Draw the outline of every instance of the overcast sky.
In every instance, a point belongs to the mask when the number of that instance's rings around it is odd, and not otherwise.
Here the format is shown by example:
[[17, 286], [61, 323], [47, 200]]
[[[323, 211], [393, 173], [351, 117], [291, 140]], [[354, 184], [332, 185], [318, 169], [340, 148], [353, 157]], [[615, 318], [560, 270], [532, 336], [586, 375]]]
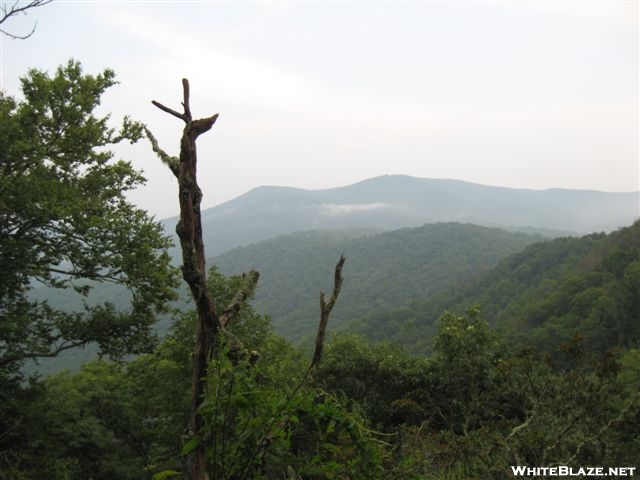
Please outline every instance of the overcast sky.
[[[200, 182], [206, 207], [217, 205], [260, 185], [284, 185], [311, 189], [339, 186], [387, 173], [433, 178], [452, 178], [490, 185], [539, 189], [557, 187], [611, 191], [640, 190], [638, 122], [639, 80], [638, 1], [351, 2], [77, 1], [58, 0], [3, 25], [15, 33], [25, 33], [37, 21], [36, 33], [27, 40], [1, 39], [1, 87], [7, 94], [18, 95], [18, 80], [30, 67], [52, 71], [71, 57], [81, 61], [87, 73], [97, 73], [109, 66], [121, 82], [104, 97], [103, 108], [117, 117], [128, 114], [149, 126], [167, 152], [177, 154], [181, 122], [150, 105], [152, 98], [179, 110], [182, 77], [190, 79], [193, 116], [221, 115], [215, 127], [198, 140]], [[177, 214], [177, 182], [145, 143], [117, 151], [145, 173], [149, 184], [130, 198], [160, 218]]]

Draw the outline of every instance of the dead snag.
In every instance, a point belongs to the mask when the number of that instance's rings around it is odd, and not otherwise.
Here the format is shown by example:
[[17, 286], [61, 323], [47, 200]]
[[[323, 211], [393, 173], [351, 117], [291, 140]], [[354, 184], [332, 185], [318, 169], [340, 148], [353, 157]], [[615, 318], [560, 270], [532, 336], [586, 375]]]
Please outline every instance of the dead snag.
[[[156, 101], [151, 101], [156, 107], [176, 117], [185, 123], [181, 139], [179, 159], [167, 155], [159, 146], [152, 134], [147, 130], [153, 149], [178, 179], [179, 191], [180, 219], [176, 227], [182, 251], [182, 274], [189, 287], [196, 304], [198, 318], [192, 377], [192, 397], [189, 427], [192, 435], [198, 435], [203, 425], [203, 418], [198, 412], [205, 391], [208, 363], [215, 344], [220, 326], [214, 302], [207, 290], [204, 247], [202, 233], [200, 203], [203, 196], [196, 179], [197, 162], [196, 139], [202, 134], [210, 130], [217, 119], [218, 114], [205, 118], [194, 120], [191, 115], [189, 99], [189, 84], [187, 79], [183, 79], [183, 112], [181, 113], [165, 106]], [[192, 480], [206, 480], [206, 446], [201, 441], [187, 456], [187, 475]]]
[[317, 368], [321, 360], [327, 324], [331, 312], [337, 300], [343, 281], [342, 270], [345, 260], [345, 258], [342, 254], [335, 268], [333, 292], [328, 302], [325, 301], [325, 293], [321, 291], [320, 294], [320, 304], [321, 314], [316, 339], [314, 354], [308, 370], [313, 373]]

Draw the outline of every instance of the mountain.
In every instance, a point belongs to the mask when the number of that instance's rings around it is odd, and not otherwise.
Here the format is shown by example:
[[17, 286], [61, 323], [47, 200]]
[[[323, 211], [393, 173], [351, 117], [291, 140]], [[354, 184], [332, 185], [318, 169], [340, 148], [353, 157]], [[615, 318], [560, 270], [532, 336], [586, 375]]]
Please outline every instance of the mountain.
[[346, 329], [376, 340], [391, 340], [402, 344], [416, 352], [428, 352], [440, 317], [445, 310], [461, 313], [470, 306], [476, 305], [481, 308], [482, 316], [510, 338], [512, 345], [529, 345], [541, 350], [553, 350], [562, 342], [576, 335], [582, 335], [587, 348], [601, 352], [611, 348], [640, 348], [640, 220], [632, 225], [608, 234], [592, 234], [577, 238], [559, 238], [536, 243], [500, 261], [496, 267], [485, 272], [468, 285], [461, 288], [450, 288], [424, 301], [418, 301], [401, 307], [367, 315], [347, 325]]
[[[273, 237], [298, 231], [367, 228], [390, 230], [438, 222], [461, 222], [519, 230], [558, 233], [584, 234], [599, 231], [608, 231], [629, 224], [640, 216], [640, 192], [618, 193], [563, 189], [531, 190], [487, 186], [456, 180], [431, 179], [394, 175], [369, 179], [349, 186], [320, 190], [308, 190], [286, 187], [259, 187], [226, 203], [202, 212], [203, 231], [208, 255], [220, 253], [236, 246], [246, 245]], [[174, 232], [177, 216], [163, 221], [168, 231]]]
[[381, 311], [403, 306], [417, 299], [424, 300], [453, 284], [459, 285], [467, 283], [508, 255], [521, 250], [542, 237], [467, 224], [451, 223], [439, 223], [375, 234], [356, 231], [310, 231], [293, 234], [234, 249], [217, 256], [212, 260], [224, 274], [237, 274], [255, 268], [261, 275], [254, 303], [257, 311], [271, 315], [276, 331], [291, 340], [297, 340], [315, 333], [319, 312], [318, 291], [331, 292], [334, 267], [342, 252], [346, 258], [343, 274], [345, 279], [340, 297], [333, 312], [330, 324], [332, 329], [350, 320]]

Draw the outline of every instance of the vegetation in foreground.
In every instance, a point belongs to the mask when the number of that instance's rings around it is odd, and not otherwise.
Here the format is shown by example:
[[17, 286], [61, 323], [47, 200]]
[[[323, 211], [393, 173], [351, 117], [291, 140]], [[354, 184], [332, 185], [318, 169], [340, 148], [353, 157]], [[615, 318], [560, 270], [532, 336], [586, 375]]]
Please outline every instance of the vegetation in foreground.
[[[509, 348], [474, 309], [462, 316], [446, 313], [441, 319], [430, 357], [409, 355], [397, 345], [368, 343], [354, 336], [335, 337], [312, 381], [308, 377], [308, 357], [271, 332], [269, 319], [248, 307], [231, 335], [245, 346], [239, 351], [226, 345], [212, 361], [207, 396], [201, 408], [210, 478], [230, 479], [289, 478], [382, 478], [512, 478], [510, 465], [634, 466], [640, 446], [636, 433], [640, 427], [640, 350], [595, 355], [584, 348], [583, 338], [576, 337], [553, 352]], [[78, 374], [62, 373], [29, 385], [9, 384], [2, 390], [11, 396], [2, 406], [3, 422], [13, 421], [2, 437], [2, 473], [6, 479], [99, 479], [182, 478], [185, 455], [197, 442], [185, 432], [190, 391], [190, 353], [192, 349], [194, 315], [179, 318], [171, 333], [154, 352], [121, 364], [98, 359], [84, 366]], [[213, 272], [211, 283], [216, 292], [229, 292], [237, 278], [227, 279]]]

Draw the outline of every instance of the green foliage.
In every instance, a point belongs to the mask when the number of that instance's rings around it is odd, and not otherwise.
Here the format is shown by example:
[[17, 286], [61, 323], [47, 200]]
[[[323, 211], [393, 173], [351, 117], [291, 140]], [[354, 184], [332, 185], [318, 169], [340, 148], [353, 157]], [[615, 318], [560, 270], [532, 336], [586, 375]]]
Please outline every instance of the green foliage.
[[534, 279], [525, 281], [520, 288], [518, 294], [509, 299], [506, 307], [496, 313], [495, 323], [519, 344], [527, 344], [543, 349], [568, 341], [576, 334], [584, 335], [586, 347], [601, 352], [614, 348], [636, 346], [640, 340], [640, 330], [637, 323], [638, 303], [638, 291], [634, 282], [635, 264], [640, 258], [640, 221], [631, 226], [607, 235], [589, 236], [574, 240], [571, 248], [557, 260], [555, 268], [548, 268]]
[[196, 446], [196, 440], [207, 445], [210, 477], [220, 479], [266, 479], [283, 477], [289, 467], [303, 478], [377, 478], [381, 472], [379, 465], [380, 451], [374, 438], [365, 427], [365, 420], [355, 411], [331, 395], [305, 385], [305, 378], [294, 374], [289, 382], [275, 381], [271, 374], [275, 370], [287, 369], [292, 374], [296, 368], [281, 359], [267, 365], [260, 359], [249, 356], [238, 357], [237, 352], [222, 346], [211, 365], [209, 393], [201, 408], [206, 424], [203, 432], [186, 443], [183, 452]]
[[[182, 448], [182, 455], [186, 455], [201, 442], [206, 444], [210, 478], [231, 479], [279, 478], [289, 469], [306, 478], [375, 478], [379, 471], [379, 449], [373, 438], [364, 427], [365, 421], [359, 413], [349, 408], [335, 397], [310, 386], [309, 372], [304, 368], [306, 361], [281, 338], [272, 334], [269, 316], [257, 314], [250, 304], [244, 304], [238, 319], [223, 333], [210, 366], [208, 393], [200, 409], [205, 419], [205, 427], [198, 435], [187, 439]], [[239, 276], [224, 277], [214, 266], [208, 276], [210, 290], [220, 308], [228, 305], [243, 279]], [[189, 332], [188, 337], [192, 337], [193, 328], [185, 329], [186, 316], [173, 332]]]
[[[329, 288], [322, 282], [332, 277], [333, 260], [343, 252], [349, 258], [349, 272], [340, 300], [333, 313], [330, 328], [334, 330], [351, 320], [367, 316], [362, 323], [369, 324], [368, 316], [397, 307], [403, 307], [416, 300], [430, 298], [452, 285], [464, 285], [508, 255], [518, 251], [540, 238], [532, 236], [466, 224], [442, 223], [366, 236], [352, 232], [305, 232], [286, 236], [230, 251], [216, 257], [215, 261], [222, 272], [229, 274], [254, 268], [261, 272], [261, 283], [256, 293], [255, 308], [273, 317], [275, 330], [290, 340], [297, 341], [315, 334], [315, 320], [317, 316], [317, 291]], [[386, 338], [387, 334], [400, 335], [393, 324], [387, 324], [385, 319], [369, 330], [358, 332], [371, 335], [378, 339]], [[414, 332], [409, 326], [401, 333], [411, 337]]]
[[[145, 355], [123, 365], [98, 362], [85, 366], [78, 375], [61, 374], [26, 389], [15, 382], [2, 384], [4, 407], [13, 422], [1, 439], [15, 446], [10, 451], [3, 447], [4, 479], [79, 479], [180, 478], [184, 457], [179, 456], [202, 441], [207, 447], [211, 478], [281, 478], [291, 470], [302, 478], [378, 478], [421, 479], [510, 478], [510, 465], [633, 465], [638, 447], [635, 433], [640, 425], [640, 355], [633, 349], [620, 356], [593, 354], [581, 337], [575, 337], [552, 355], [528, 350], [510, 352], [474, 308], [465, 315], [446, 313], [441, 317], [431, 357], [412, 357], [395, 344], [368, 344], [356, 337], [338, 337], [328, 346], [313, 385], [305, 381], [305, 364], [292, 348], [270, 333], [253, 342], [251, 350], [243, 347], [243, 335], [232, 334], [213, 360], [208, 395], [202, 408], [207, 426], [198, 437], [184, 437], [190, 382], [188, 364], [192, 338], [183, 319], [153, 355]], [[249, 332], [253, 321], [264, 321], [250, 316], [239, 321]], [[220, 276], [222, 291], [233, 281]], [[368, 424], [386, 433], [372, 434]]]
[[[138, 478], [145, 467], [138, 453], [140, 436], [135, 420], [138, 411], [126, 403], [118, 403], [134, 389], [118, 366], [99, 363], [87, 366], [76, 378], [64, 374], [44, 382], [20, 383], [20, 368], [26, 360], [54, 356], [71, 347], [97, 344], [101, 353], [119, 357], [127, 353], [151, 350], [155, 342], [150, 330], [158, 313], [167, 311], [167, 302], [174, 298], [178, 272], [170, 265], [166, 250], [170, 243], [158, 223], [126, 200], [126, 192], [144, 183], [144, 178], [127, 161], [115, 160], [111, 148], [122, 141], [136, 142], [140, 137], [142, 126], [125, 118], [117, 131], [109, 126], [109, 117], [95, 114], [103, 93], [115, 83], [113, 71], [107, 70], [96, 76], [84, 74], [79, 63], [71, 61], [51, 75], [33, 69], [22, 81], [22, 101], [0, 94], [0, 111], [3, 127], [0, 131], [0, 263], [0, 379], [5, 397], [0, 405], [0, 478]], [[55, 306], [33, 294], [47, 289], [73, 291], [83, 299], [81, 309], [71, 310]], [[99, 301], [91, 295], [95, 285], [106, 282], [121, 286], [118, 294], [125, 299], [120, 309], [108, 301]]]
[[431, 384], [428, 409], [433, 411], [432, 424], [456, 434], [467, 433], [494, 419], [494, 412], [490, 411], [496, 400], [495, 396], [501, 387], [493, 372], [504, 354], [504, 349], [485, 321], [479, 318], [479, 311], [471, 308], [466, 316], [459, 316], [446, 312], [440, 320], [439, 332], [434, 341], [434, 350], [431, 367]]
[[407, 355], [399, 346], [390, 344], [370, 344], [355, 336], [343, 336], [335, 338], [327, 348], [318, 372], [318, 380], [326, 390], [345, 396], [358, 403], [375, 428], [385, 431], [393, 430], [399, 423], [420, 424], [424, 410], [415, 400], [421, 397], [428, 386], [428, 363], [426, 359]]
[[[153, 353], [119, 364], [98, 360], [86, 365], [76, 374], [62, 373], [27, 388], [5, 377], [3, 420], [7, 433], [0, 437], [2, 472], [7, 472], [7, 479], [26, 479], [79, 480], [87, 478], [117, 480], [182, 477], [184, 455], [200, 442], [206, 442], [212, 478], [278, 478], [289, 469], [306, 478], [378, 478], [382, 452], [373, 435], [365, 428], [366, 420], [349, 402], [310, 386], [305, 367], [307, 361], [282, 339], [272, 334], [268, 317], [258, 314], [247, 303], [236, 321], [224, 335], [224, 341], [211, 365], [209, 394], [201, 409], [207, 420], [206, 428], [196, 437], [185, 436], [190, 399], [190, 353], [193, 347], [193, 314], [183, 316], [177, 320], [168, 336]], [[228, 303], [241, 277], [223, 277], [213, 268], [209, 274], [210, 287], [220, 305]]]
[[79, 375], [74, 377], [62, 374], [51, 379], [43, 385], [33, 385], [28, 389], [20, 388], [23, 401], [19, 408], [20, 415], [14, 418], [19, 423], [17, 430], [11, 431], [12, 443], [8, 442], [9, 438], [3, 438], [3, 445], [10, 456], [3, 459], [1, 471], [7, 472], [7, 479], [26, 479], [47, 478], [56, 479], [83, 478], [108, 479], [113, 478], [134, 480], [144, 469], [131, 444], [125, 442], [118, 432], [124, 429], [133, 437], [136, 429], [130, 422], [132, 418], [131, 411], [117, 400], [124, 397], [125, 386], [120, 382], [118, 367], [104, 363], [97, 363], [85, 367]]
[[[428, 360], [409, 356], [401, 350], [385, 345], [369, 345], [354, 337], [337, 340], [327, 351], [326, 362], [319, 372], [326, 389], [342, 392], [362, 405], [369, 418], [377, 420], [392, 437], [394, 448], [387, 457], [386, 474], [389, 478], [511, 478], [510, 465], [633, 465], [636, 448], [633, 431], [638, 425], [640, 406], [640, 372], [637, 351], [631, 350], [620, 358], [611, 354], [599, 355], [588, 350], [581, 337], [575, 337], [554, 354], [539, 355], [531, 349], [512, 353], [480, 317], [476, 309], [470, 309], [467, 315], [444, 314], [440, 320], [438, 333], [434, 341], [434, 352]], [[407, 368], [393, 368], [403, 364]]]
[[578, 333], [585, 336], [585, 345], [602, 353], [608, 349], [634, 347], [640, 345], [640, 331], [637, 319], [640, 314], [638, 263], [640, 256], [640, 221], [607, 235], [595, 234], [577, 238], [561, 238], [534, 244], [500, 261], [496, 267], [480, 275], [467, 285], [454, 286], [435, 295], [427, 300], [413, 303], [398, 309], [390, 309], [367, 316], [349, 325], [349, 329], [375, 340], [390, 339], [417, 353], [431, 353], [431, 341], [437, 333], [438, 321], [442, 311], [461, 312], [469, 305], [480, 305], [487, 321], [505, 334], [510, 343], [551, 351]]
[[[115, 161], [109, 148], [123, 141], [135, 142], [140, 138], [142, 126], [125, 118], [118, 131], [108, 126], [109, 117], [95, 115], [102, 94], [115, 83], [113, 71], [107, 70], [98, 76], [84, 75], [79, 63], [71, 61], [52, 76], [33, 69], [22, 81], [23, 100], [19, 102], [0, 93], [0, 110], [3, 126], [0, 132], [0, 149], [3, 153], [0, 169], [0, 338], [0, 370], [15, 373], [25, 359], [54, 355], [73, 346], [97, 342], [102, 352], [114, 356], [151, 349], [150, 328], [158, 312], [166, 311], [166, 302], [173, 298], [177, 278], [166, 251], [170, 243], [157, 222], [126, 201], [125, 193], [145, 182], [143, 178], [127, 161]], [[34, 283], [56, 289], [72, 289], [86, 297], [96, 282], [110, 282], [125, 286], [130, 307], [121, 312], [108, 302], [85, 306], [82, 311], [69, 312], [54, 308], [46, 302], [33, 300], [30, 294]]]

